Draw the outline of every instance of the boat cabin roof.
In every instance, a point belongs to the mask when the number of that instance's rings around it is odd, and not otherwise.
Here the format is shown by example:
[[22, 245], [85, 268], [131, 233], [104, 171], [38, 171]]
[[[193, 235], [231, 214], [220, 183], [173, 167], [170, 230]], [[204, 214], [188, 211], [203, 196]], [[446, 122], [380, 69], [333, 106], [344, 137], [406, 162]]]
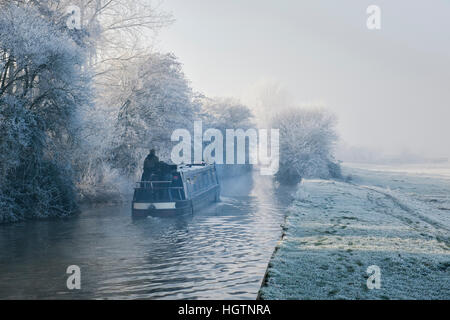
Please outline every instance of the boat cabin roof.
[[213, 165], [209, 164], [192, 164], [190, 165], [179, 165], [177, 169], [178, 172], [188, 173], [189, 172], [195, 172], [212, 169], [213, 167]]

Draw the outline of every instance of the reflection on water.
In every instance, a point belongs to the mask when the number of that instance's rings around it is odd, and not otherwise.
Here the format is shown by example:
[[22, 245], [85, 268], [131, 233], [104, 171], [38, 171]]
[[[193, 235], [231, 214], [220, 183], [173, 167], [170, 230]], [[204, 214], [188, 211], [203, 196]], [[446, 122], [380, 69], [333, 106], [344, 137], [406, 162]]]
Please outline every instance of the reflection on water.
[[[283, 221], [285, 209], [289, 203], [289, 190], [275, 190], [271, 179], [255, 173], [253, 179], [251, 175], [223, 182], [221, 202], [192, 215], [170, 219], [152, 218], [134, 221], [130, 218], [130, 205], [85, 210], [79, 217], [62, 221], [42, 221], [0, 226], [0, 299], [12, 298], [130, 299], [255, 299], [266, 267], [281, 232], [280, 225]], [[78, 265], [81, 269], [81, 290], [69, 291], [66, 287], [66, 268], [70, 265]]]

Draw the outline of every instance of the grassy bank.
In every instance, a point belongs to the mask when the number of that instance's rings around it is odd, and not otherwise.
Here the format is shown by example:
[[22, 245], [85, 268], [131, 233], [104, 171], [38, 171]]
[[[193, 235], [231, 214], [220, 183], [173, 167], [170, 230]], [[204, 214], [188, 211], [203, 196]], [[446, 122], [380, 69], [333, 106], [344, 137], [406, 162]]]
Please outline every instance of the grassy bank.
[[[355, 183], [315, 180], [304, 181], [297, 192], [296, 199], [290, 207], [285, 228], [285, 234], [269, 265], [265, 281], [260, 292], [260, 298], [265, 299], [450, 299], [450, 281], [448, 277], [450, 262], [449, 221], [447, 205], [442, 197], [450, 186], [447, 180], [438, 179], [432, 180], [435, 188], [430, 187], [430, 179], [423, 180], [406, 174], [399, 181], [400, 174], [378, 174], [359, 170], [358, 175], [366, 174]], [[367, 288], [367, 268], [373, 264], [381, 268], [381, 289], [371, 289]]]

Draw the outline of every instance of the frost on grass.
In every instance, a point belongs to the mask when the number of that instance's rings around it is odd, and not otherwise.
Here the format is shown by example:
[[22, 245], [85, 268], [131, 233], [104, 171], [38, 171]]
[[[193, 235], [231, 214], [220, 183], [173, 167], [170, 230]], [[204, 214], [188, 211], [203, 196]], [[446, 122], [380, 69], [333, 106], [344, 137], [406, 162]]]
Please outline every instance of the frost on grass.
[[[358, 184], [319, 180], [305, 180], [301, 185], [288, 215], [286, 235], [270, 264], [267, 283], [260, 291], [263, 299], [450, 299], [450, 238], [449, 212], [441, 209], [449, 204], [450, 180], [420, 177], [404, 174], [394, 175], [358, 170]], [[381, 288], [369, 290], [366, 284], [368, 275], [366, 271], [371, 264], [381, 267]]]

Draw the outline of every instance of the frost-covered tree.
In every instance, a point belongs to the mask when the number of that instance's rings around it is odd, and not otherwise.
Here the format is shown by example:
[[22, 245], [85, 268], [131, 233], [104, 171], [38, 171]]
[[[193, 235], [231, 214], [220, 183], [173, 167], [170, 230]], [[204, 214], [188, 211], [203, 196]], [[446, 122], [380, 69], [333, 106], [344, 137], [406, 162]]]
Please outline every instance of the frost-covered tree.
[[[213, 128], [221, 131], [223, 138], [223, 143], [227, 143], [226, 129], [241, 129], [245, 131], [253, 126], [253, 114], [247, 106], [235, 99], [229, 98], [214, 98], [200, 97], [198, 100], [201, 107], [201, 114], [203, 122], [203, 129]], [[246, 153], [245, 157], [247, 164], [237, 164], [229, 165], [225, 164], [219, 165], [217, 167], [219, 174], [223, 176], [233, 176], [242, 174], [251, 169], [252, 167], [249, 163], [250, 152], [248, 140], [246, 142], [245, 153]], [[234, 147], [235, 158], [237, 154], [237, 141], [235, 138]], [[224, 144], [223, 155], [225, 163], [226, 155], [226, 148]], [[204, 142], [204, 148], [209, 142]]]
[[202, 97], [198, 99], [201, 106], [201, 111], [203, 120], [208, 127], [219, 129], [225, 134], [225, 129], [249, 129], [252, 125], [252, 120], [253, 116], [249, 108], [235, 99], [229, 98], [212, 98]]
[[[115, 121], [121, 106], [121, 98], [131, 93], [132, 84], [122, 80], [132, 75], [138, 63], [146, 55], [153, 43], [152, 39], [160, 28], [172, 21], [171, 15], [160, 11], [158, 1], [144, 0], [35, 0], [0, 0], [0, 4], [5, 5], [14, 4], [23, 8], [32, 8], [42, 18], [54, 27], [55, 34], [64, 33], [81, 48], [86, 59], [82, 69], [90, 72], [92, 79], [93, 104], [79, 106], [74, 116], [76, 125], [73, 131], [77, 131], [76, 152], [71, 153], [73, 170], [76, 180], [77, 191], [82, 201], [109, 201], [109, 199], [120, 199], [120, 193], [129, 187], [118, 171], [113, 168], [108, 160], [111, 152], [112, 141], [116, 135]], [[80, 17], [79, 28], [67, 28], [67, 22]], [[78, 7], [80, 16], [72, 16], [72, 11], [67, 10], [73, 6]], [[43, 38], [35, 41], [47, 41]]]
[[170, 140], [171, 135], [174, 130], [180, 128], [190, 129], [198, 112], [197, 105], [193, 99], [193, 93], [182, 71], [181, 65], [173, 54], [162, 54], [156, 53], [150, 55], [138, 65], [136, 72], [123, 81], [129, 84], [129, 93], [120, 98], [121, 107], [119, 112], [115, 129], [116, 134], [111, 155], [111, 160], [115, 167], [121, 169], [128, 175], [132, 176], [138, 173], [145, 153], [151, 148], [157, 149], [160, 159], [169, 160], [172, 144]]
[[75, 115], [78, 107], [89, 103], [89, 78], [83, 67], [85, 54], [83, 50], [71, 37], [50, 21], [34, 6], [18, 6], [14, 4], [2, 4], [0, 10], [0, 150], [1, 157], [0, 168], [2, 175], [0, 187], [0, 222], [18, 220], [35, 217], [64, 216], [73, 213], [76, 207], [73, 186], [73, 172], [71, 166], [71, 154], [77, 142]]
[[337, 135], [335, 129], [336, 119], [334, 115], [322, 109], [306, 109], [290, 108], [282, 111], [272, 119], [272, 127], [280, 129], [280, 163], [279, 170], [276, 176], [279, 181], [283, 183], [295, 183], [299, 182], [301, 178], [328, 178], [340, 176], [340, 169], [338, 164], [334, 161], [333, 154], [333, 149], [337, 139]]

